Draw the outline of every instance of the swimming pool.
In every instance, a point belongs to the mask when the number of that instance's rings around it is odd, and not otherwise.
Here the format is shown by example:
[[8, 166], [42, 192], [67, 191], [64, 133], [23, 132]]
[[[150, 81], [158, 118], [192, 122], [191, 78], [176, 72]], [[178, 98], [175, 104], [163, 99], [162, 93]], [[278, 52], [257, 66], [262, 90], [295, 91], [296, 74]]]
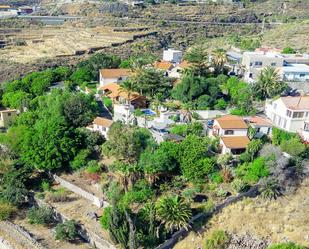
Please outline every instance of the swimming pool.
[[156, 113], [150, 109], [145, 109], [141, 111], [145, 114], [145, 115], [150, 116], [156, 115]]

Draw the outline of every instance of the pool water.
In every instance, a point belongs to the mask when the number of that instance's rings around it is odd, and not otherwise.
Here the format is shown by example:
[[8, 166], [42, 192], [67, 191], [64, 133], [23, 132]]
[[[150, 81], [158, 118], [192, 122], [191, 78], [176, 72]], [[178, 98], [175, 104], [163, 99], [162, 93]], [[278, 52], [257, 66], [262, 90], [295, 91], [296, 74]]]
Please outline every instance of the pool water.
[[156, 115], [157, 114], [153, 111], [149, 109], [145, 109], [141, 111], [145, 114], [145, 115], [150, 116]]

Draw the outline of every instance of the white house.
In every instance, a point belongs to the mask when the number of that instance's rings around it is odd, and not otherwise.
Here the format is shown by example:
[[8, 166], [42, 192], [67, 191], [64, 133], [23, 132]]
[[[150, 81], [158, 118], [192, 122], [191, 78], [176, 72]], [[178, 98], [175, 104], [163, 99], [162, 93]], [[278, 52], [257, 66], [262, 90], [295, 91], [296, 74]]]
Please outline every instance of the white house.
[[183, 71], [191, 66], [189, 62], [185, 61], [182, 61], [182, 62], [178, 64], [173, 68], [170, 71], [168, 75], [169, 75], [169, 77], [180, 79], [182, 75]]
[[288, 81], [303, 81], [301, 82], [309, 81], [309, 66], [305, 64], [290, 64], [283, 67], [282, 68], [282, 74], [283, 80]]
[[166, 50], [164, 50], [163, 53], [163, 61], [166, 61], [174, 63], [180, 63], [182, 59], [183, 54], [182, 51], [178, 50], [170, 49]]
[[14, 120], [17, 115], [17, 110], [13, 109], [8, 109], [4, 110], [0, 110], [0, 128], [8, 128]]
[[248, 131], [248, 126], [243, 118], [237, 116], [231, 115], [226, 115], [221, 117], [214, 120], [213, 128], [211, 136], [220, 137], [220, 145], [222, 149], [222, 153], [224, 154], [226, 153], [239, 154], [245, 151], [246, 147], [250, 141], [247, 135]]
[[297, 132], [301, 134], [308, 130], [309, 114], [309, 96], [290, 96], [286, 97], [282, 97], [278, 99], [274, 100], [267, 101], [265, 108], [265, 112], [268, 118], [272, 121], [273, 125], [290, 132]]
[[134, 115], [133, 114], [135, 109], [133, 105], [123, 104], [114, 104], [113, 107], [114, 112], [113, 119], [115, 121], [120, 121], [126, 124], [130, 124], [133, 123], [134, 119]]
[[132, 73], [129, 69], [104, 69], [100, 70], [100, 86], [104, 86], [111, 83], [115, 83], [119, 84], [127, 79]]
[[272, 126], [271, 121], [268, 120], [264, 118], [257, 116], [253, 116], [246, 120], [249, 125], [256, 130], [255, 138], [260, 138], [265, 135], [267, 136], [271, 135], [272, 130]]
[[108, 139], [108, 132], [110, 128], [113, 123], [113, 121], [112, 120], [100, 117], [96, 117], [91, 125], [86, 128], [92, 131], [96, 131], [100, 133], [101, 135], [105, 137], [105, 139]]

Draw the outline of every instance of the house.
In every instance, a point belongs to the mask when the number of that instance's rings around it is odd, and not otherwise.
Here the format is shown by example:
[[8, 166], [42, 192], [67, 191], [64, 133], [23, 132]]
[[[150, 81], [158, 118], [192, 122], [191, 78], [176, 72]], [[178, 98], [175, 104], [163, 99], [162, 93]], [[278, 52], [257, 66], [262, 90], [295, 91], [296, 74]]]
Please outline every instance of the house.
[[11, 124], [17, 115], [17, 110], [11, 109], [8, 109], [4, 110], [0, 110], [0, 128], [8, 128]]
[[183, 60], [185, 61], [183, 61], [175, 66], [172, 70], [171, 68], [171, 72], [169, 73], [169, 77], [180, 79], [184, 70], [190, 68], [191, 66], [191, 64], [187, 61]]
[[249, 126], [250, 126], [255, 129], [255, 133], [256, 132], [254, 137], [256, 138], [260, 138], [264, 136], [264, 135], [268, 136], [271, 135], [272, 130], [272, 126], [271, 121], [268, 120], [264, 118], [257, 116], [253, 116], [246, 120]]
[[87, 128], [92, 131], [96, 131], [98, 132], [107, 139], [108, 139], [108, 133], [110, 128], [113, 123], [113, 121], [112, 120], [100, 117], [96, 117], [93, 122], [92, 125], [88, 126]]
[[157, 68], [155, 69], [163, 71], [166, 73], [166, 77], [168, 75], [170, 71], [174, 68], [174, 66], [171, 62], [165, 61], [156, 61], [154, 64], [154, 68]]
[[182, 51], [178, 50], [170, 49], [168, 49], [163, 51], [163, 61], [166, 61], [174, 63], [180, 63], [182, 59], [183, 54]]
[[130, 124], [134, 123], [135, 118], [133, 114], [135, 109], [133, 105], [125, 104], [114, 104], [113, 109], [113, 120], [116, 121], [120, 121], [126, 124]]
[[214, 120], [211, 136], [219, 137], [220, 141], [221, 151], [222, 154], [229, 153], [235, 154], [239, 154], [245, 151], [246, 147], [250, 141], [247, 135], [248, 131], [248, 126], [243, 118], [237, 116], [231, 115], [226, 115], [221, 117]]
[[121, 89], [119, 85], [115, 83], [111, 83], [103, 86], [99, 88], [99, 89], [103, 91], [103, 95], [104, 95], [112, 99], [113, 103], [125, 104], [129, 102], [135, 107], [133, 108], [145, 108], [147, 105], [147, 101], [146, 97], [141, 95], [136, 92], [131, 93], [130, 96], [125, 91], [121, 91]]
[[272, 121], [273, 125], [289, 132], [297, 132], [304, 136], [309, 132], [309, 126], [308, 128], [309, 118], [309, 96], [288, 96], [286, 97], [282, 97], [275, 100], [271, 100], [266, 102], [265, 109], [266, 116]]
[[245, 69], [245, 73], [244, 77], [246, 81], [251, 82], [256, 80], [260, 73], [263, 68], [268, 67], [272, 67], [279, 68], [283, 67], [284, 63], [284, 57], [279, 54], [275, 53], [265, 52], [243, 52], [242, 64]]
[[305, 64], [289, 64], [283, 67], [282, 68], [282, 77], [284, 81], [303, 82], [307, 81], [308, 83], [309, 81], [309, 66]]
[[128, 69], [104, 69], [100, 70], [100, 86], [104, 86], [111, 83], [115, 83], [119, 84], [127, 79], [133, 73]]

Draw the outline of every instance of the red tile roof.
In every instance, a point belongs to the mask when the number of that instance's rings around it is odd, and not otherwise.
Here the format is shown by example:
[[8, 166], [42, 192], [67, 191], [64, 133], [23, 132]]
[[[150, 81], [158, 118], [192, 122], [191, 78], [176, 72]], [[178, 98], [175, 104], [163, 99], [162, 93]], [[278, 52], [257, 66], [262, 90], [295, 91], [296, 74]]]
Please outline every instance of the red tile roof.
[[110, 127], [113, 123], [113, 121], [112, 120], [100, 117], [96, 117], [93, 122], [93, 124], [94, 124], [105, 127]]
[[174, 67], [172, 63], [165, 61], [159, 61], [158, 63], [158, 61], [154, 63], [154, 67], [157, 69], [166, 71], [170, 70]]
[[233, 115], [226, 115], [216, 119], [222, 129], [244, 129], [248, 128], [247, 124], [245, 122], [242, 117], [237, 116]]
[[246, 136], [224, 136], [220, 138], [226, 147], [232, 149], [239, 149], [246, 148], [246, 147], [250, 141], [248, 137]]
[[100, 73], [102, 77], [107, 78], [112, 78], [127, 77], [131, 75], [132, 74], [131, 70], [127, 69], [103, 69], [99, 71], [101, 72]]

